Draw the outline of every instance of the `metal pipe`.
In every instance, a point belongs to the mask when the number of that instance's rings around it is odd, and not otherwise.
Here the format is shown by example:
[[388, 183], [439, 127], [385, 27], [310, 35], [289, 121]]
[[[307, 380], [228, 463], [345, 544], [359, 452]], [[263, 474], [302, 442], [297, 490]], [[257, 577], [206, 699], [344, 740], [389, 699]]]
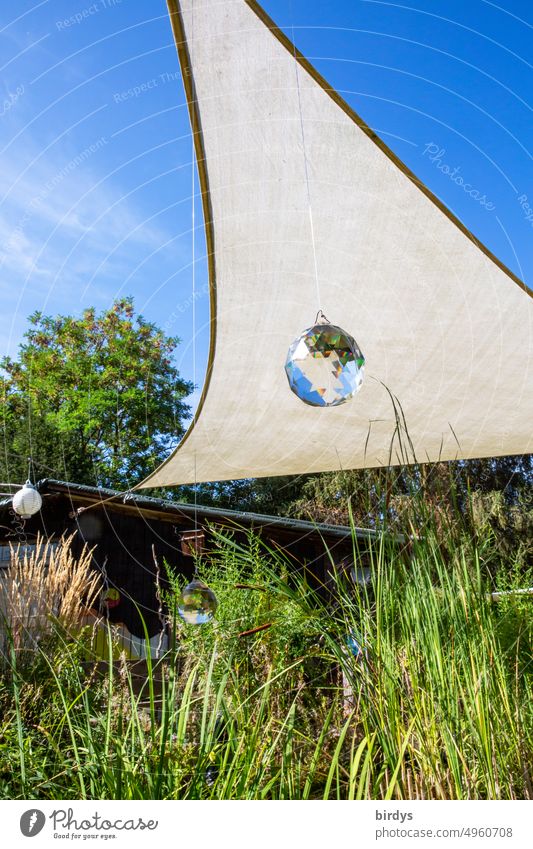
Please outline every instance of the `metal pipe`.
[[509, 596], [520, 595], [529, 595], [533, 596], [533, 587], [528, 588], [514, 590], [494, 592], [489, 594], [488, 597], [493, 601], [497, 601], [502, 598]]

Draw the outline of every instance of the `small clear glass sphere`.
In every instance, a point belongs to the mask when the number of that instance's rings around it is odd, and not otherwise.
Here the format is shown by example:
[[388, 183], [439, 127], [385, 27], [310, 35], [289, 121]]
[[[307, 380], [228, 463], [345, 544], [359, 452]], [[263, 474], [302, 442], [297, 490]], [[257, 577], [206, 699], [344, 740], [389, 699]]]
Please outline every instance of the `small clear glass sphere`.
[[14, 511], [24, 519], [29, 519], [41, 509], [42, 505], [42, 498], [39, 492], [28, 480], [24, 485], [13, 497], [12, 506]]
[[199, 580], [193, 579], [183, 590], [178, 608], [178, 612], [181, 617], [186, 623], [195, 625], [204, 624], [211, 621], [218, 606], [218, 601], [215, 594], [206, 584]]
[[291, 390], [305, 403], [312, 406], [325, 407], [337, 406], [352, 398], [358, 391], [363, 379], [365, 359], [353, 337], [337, 326], [322, 322], [304, 331], [290, 346], [285, 365], [285, 369]]

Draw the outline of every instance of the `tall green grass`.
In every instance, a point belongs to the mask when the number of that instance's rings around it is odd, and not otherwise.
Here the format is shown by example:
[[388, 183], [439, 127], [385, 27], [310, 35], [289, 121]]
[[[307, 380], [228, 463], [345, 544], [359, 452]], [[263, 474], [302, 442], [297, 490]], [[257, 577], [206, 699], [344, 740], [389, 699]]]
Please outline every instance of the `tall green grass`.
[[[495, 541], [488, 534], [472, 536], [465, 533], [460, 520], [435, 519], [431, 506], [420, 499], [404, 521], [405, 542], [394, 541], [384, 525], [367, 553], [353, 533], [353, 563], [371, 567], [369, 584], [356, 584], [349, 572], [335, 570], [332, 553], [327, 588], [309, 584], [309, 570], [297, 571], [289, 558], [252, 536], [214, 534], [218, 547], [197, 566], [220, 600], [215, 624], [185, 627], [176, 615], [175, 601], [183, 579], [175, 574], [166, 602], [174, 641], [165, 658], [147, 662], [147, 674], [140, 684], [134, 667], [124, 660], [114, 663], [110, 638], [108, 672], [86, 661], [87, 643], [59, 622], [31, 655], [19, 653], [13, 640], [4, 655], [0, 689], [0, 782], [2, 798], [195, 799], [474, 799], [533, 798], [533, 680], [532, 675], [533, 599], [511, 595], [495, 605], [488, 596], [496, 581], [499, 590], [533, 583], [530, 576], [509, 561], [507, 573], [492, 574]], [[261, 625], [270, 627], [247, 636], [238, 636]]]

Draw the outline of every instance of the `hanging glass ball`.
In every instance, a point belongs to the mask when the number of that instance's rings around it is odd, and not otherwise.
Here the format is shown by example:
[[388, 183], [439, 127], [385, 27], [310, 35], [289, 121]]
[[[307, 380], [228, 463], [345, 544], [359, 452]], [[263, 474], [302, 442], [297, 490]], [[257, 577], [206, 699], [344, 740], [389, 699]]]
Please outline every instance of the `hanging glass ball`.
[[42, 505], [42, 497], [35, 487], [34, 487], [28, 479], [24, 485], [13, 497], [12, 506], [14, 511], [24, 519], [29, 519], [41, 509]]
[[355, 659], [360, 662], [364, 660], [368, 660], [369, 655], [367, 650], [360, 639], [351, 629], [346, 639], [346, 645]]
[[302, 333], [290, 346], [285, 365], [285, 369], [291, 390], [305, 403], [312, 406], [325, 407], [337, 406], [352, 398], [360, 388], [363, 377], [365, 360], [354, 338], [339, 327], [331, 324], [324, 319]]
[[363, 652], [362, 648], [353, 631], [350, 631], [346, 640], [346, 643], [351, 652], [356, 658], [360, 658]]
[[218, 605], [218, 601], [214, 593], [206, 584], [199, 580], [193, 579], [183, 590], [178, 608], [179, 615], [188, 624], [198, 625], [211, 621]]
[[219, 773], [219, 768], [215, 765], [209, 765], [206, 769], [204, 777], [207, 787], [213, 787], [217, 780]]

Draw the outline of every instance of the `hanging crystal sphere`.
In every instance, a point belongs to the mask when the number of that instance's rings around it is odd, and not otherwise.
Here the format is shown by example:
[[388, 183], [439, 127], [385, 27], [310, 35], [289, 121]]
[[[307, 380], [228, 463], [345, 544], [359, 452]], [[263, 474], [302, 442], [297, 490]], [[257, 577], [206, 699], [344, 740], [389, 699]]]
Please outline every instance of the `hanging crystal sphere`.
[[218, 601], [214, 593], [206, 584], [199, 580], [193, 579], [183, 590], [178, 608], [179, 615], [188, 624], [203, 624], [211, 621], [218, 605]]
[[360, 388], [363, 377], [365, 360], [354, 338], [339, 327], [331, 324], [319, 313], [315, 325], [303, 332], [290, 346], [285, 365], [285, 369], [291, 390], [305, 403], [314, 406], [325, 407], [338, 406], [353, 397]]
[[24, 519], [29, 519], [41, 509], [42, 505], [42, 497], [35, 487], [27, 480], [23, 487], [13, 496], [12, 506], [14, 511]]
[[206, 769], [204, 777], [205, 778], [205, 782], [208, 787], [213, 787], [217, 780], [219, 773], [219, 768], [215, 765], [209, 765]]

